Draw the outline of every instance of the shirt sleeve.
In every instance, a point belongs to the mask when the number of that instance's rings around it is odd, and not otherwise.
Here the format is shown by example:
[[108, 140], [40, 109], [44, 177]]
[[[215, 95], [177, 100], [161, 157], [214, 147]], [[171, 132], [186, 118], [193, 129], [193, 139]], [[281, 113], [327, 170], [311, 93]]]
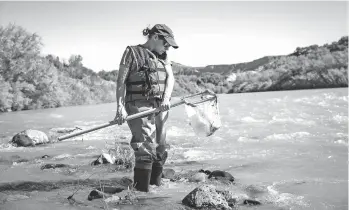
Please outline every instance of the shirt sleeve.
[[128, 47], [127, 47], [124, 52], [122, 58], [120, 62], [120, 66], [122, 65], [130, 68], [133, 62], [133, 55], [132, 50]]

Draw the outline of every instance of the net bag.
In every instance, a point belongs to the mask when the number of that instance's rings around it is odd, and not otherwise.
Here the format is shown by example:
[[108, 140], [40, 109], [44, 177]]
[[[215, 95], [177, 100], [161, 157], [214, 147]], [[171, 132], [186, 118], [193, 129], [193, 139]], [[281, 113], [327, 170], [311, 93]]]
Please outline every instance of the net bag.
[[188, 117], [190, 126], [192, 127], [196, 135], [203, 137], [207, 137], [210, 136], [217, 130], [221, 127], [221, 121], [219, 113], [218, 100], [215, 94], [211, 92], [207, 92], [210, 94], [205, 94], [199, 95], [200, 97], [199, 102], [195, 103], [191, 103], [190, 100], [194, 100], [192, 98], [186, 100], [185, 106], [185, 110]]

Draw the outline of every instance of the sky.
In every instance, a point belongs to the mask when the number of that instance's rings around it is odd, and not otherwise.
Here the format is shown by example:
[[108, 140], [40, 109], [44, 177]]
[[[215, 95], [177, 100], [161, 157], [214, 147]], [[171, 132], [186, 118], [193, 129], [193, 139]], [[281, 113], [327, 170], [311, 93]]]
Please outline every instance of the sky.
[[52, 54], [68, 60], [71, 55], [81, 55], [85, 66], [97, 72], [101, 70], [109, 71], [119, 68], [120, 59], [127, 46], [145, 43], [147, 38], [142, 35], [142, 30], [157, 23], [164, 23], [172, 29], [179, 48], [175, 49], [171, 48], [168, 53], [171, 60], [185, 65], [199, 67], [208, 65], [231, 64], [251, 61], [268, 55], [285, 55], [291, 53], [298, 47], [303, 47], [315, 44], [321, 45], [337, 41], [343, 36], [348, 36], [348, 2], [344, 1], [306, 1], [293, 1], [289, 2], [281, 1], [247, 1], [243, 2], [233, 1], [210, 2], [204, 1], [194, 1], [190, 2], [180, 1], [175, 2], [165, 1], [149, 1], [127, 2], [123, 1], [85, 2], [75, 2], [64, 1], [60, 2], [0, 2], [0, 26], [6, 27], [10, 22], [25, 28], [29, 33], [36, 33], [42, 37], [43, 47], [41, 51], [43, 55]]

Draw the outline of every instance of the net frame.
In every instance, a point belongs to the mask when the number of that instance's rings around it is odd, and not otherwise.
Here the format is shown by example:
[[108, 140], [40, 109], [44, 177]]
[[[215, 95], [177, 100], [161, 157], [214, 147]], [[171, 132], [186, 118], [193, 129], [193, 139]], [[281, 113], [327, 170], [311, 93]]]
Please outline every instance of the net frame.
[[186, 96], [181, 98], [182, 101], [187, 105], [194, 107], [198, 106], [198, 104], [204, 103], [210, 101], [215, 101], [215, 103], [218, 103], [218, 101], [217, 97], [215, 93], [209, 90], [205, 90], [205, 91], [195, 94]]

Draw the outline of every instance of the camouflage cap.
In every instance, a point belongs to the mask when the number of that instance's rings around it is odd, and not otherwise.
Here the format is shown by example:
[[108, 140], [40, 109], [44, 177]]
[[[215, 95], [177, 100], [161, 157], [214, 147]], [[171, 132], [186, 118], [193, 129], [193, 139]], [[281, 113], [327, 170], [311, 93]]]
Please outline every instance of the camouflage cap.
[[177, 49], [178, 47], [178, 46], [174, 38], [173, 32], [169, 27], [164, 24], [156, 24], [151, 30], [152, 33], [157, 34], [163, 36], [166, 41], [174, 48]]

